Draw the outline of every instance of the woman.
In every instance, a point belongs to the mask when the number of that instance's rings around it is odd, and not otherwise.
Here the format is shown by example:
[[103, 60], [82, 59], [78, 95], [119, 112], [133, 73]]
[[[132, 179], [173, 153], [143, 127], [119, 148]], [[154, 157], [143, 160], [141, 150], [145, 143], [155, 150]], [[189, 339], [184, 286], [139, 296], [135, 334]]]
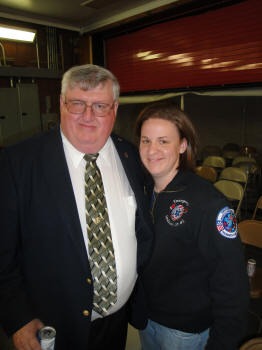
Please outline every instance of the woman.
[[142, 281], [148, 304], [148, 324], [146, 329], [140, 332], [140, 336], [143, 350], [236, 350], [244, 334], [245, 326], [245, 318], [249, 300], [248, 283], [241, 242], [237, 234], [237, 225], [234, 213], [226, 199], [213, 185], [200, 177], [193, 173], [197, 149], [196, 135], [193, 125], [187, 116], [173, 104], [167, 101], [163, 101], [147, 106], [140, 114], [137, 121], [137, 134], [140, 140], [140, 154], [143, 164], [152, 177], [154, 183], [148, 192], [152, 198], [152, 214], [155, 230], [155, 243], [150, 262], [143, 275]]

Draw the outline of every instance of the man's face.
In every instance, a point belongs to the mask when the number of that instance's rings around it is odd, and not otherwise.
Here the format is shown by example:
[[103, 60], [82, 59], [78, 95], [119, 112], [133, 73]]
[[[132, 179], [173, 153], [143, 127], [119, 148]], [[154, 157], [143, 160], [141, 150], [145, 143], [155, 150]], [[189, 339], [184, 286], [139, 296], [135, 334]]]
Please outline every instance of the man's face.
[[[112, 81], [107, 81], [104, 85], [100, 84], [95, 89], [84, 91], [77, 87], [72, 89], [68, 89], [64, 99], [61, 95], [60, 100], [61, 127], [64, 134], [74, 147], [81, 152], [89, 154], [97, 153], [103, 147], [111, 133], [115, 122], [118, 104], [114, 102], [112, 90]], [[67, 110], [68, 103], [77, 103], [85, 102], [88, 106], [84, 112], [75, 114]], [[95, 103], [106, 104], [112, 106], [106, 114], [97, 113], [90, 108], [90, 106]]]

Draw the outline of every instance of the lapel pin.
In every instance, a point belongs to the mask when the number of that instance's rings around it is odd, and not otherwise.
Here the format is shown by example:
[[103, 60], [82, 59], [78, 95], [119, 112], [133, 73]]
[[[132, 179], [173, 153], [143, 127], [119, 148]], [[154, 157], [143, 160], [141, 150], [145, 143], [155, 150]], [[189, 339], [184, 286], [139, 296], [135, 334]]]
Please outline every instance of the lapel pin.
[[128, 153], [126, 152], [125, 151], [124, 155], [127, 159], [128, 157]]

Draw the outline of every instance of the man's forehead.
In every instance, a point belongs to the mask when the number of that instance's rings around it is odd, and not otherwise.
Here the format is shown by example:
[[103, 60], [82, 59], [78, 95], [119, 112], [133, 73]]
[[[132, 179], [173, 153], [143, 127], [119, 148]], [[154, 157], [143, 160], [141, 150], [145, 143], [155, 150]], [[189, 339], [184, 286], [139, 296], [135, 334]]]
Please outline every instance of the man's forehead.
[[98, 82], [91, 80], [86, 80], [74, 81], [69, 84], [68, 89], [79, 89], [85, 91], [87, 91], [97, 89], [112, 88], [112, 81], [108, 79], [106, 80], [105, 80]]
[[101, 95], [106, 95], [109, 97], [113, 97], [113, 94], [112, 85], [110, 85], [110, 82], [105, 82], [107, 83], [99, 83], [97, 86], [93, 87], [84, 87], [80, 85], [77, 85], [73, 87], [68, 87], [68, 89], [66, 91], [66, 96], [72, 96], [79, 95], [84, 96]]

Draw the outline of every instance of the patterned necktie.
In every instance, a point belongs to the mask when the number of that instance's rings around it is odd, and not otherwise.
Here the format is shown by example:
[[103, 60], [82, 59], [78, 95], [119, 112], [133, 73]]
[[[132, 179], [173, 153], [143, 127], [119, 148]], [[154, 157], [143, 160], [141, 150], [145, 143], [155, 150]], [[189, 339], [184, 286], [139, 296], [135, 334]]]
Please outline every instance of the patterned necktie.
[[108, 309], [116, 303], [117, 297], [117, 283], [115, 259], [107, 207], [101, 174], [97, 166], [96, 161], [98, 154], [87, 154], [83, 157], [87, 161], [85, 175], [85, 192], [86, 214], [86, 219], [88, 238], [89, 259], [94, 283], [94, 298], [93, 309], [104, 317], [108, 314]]

